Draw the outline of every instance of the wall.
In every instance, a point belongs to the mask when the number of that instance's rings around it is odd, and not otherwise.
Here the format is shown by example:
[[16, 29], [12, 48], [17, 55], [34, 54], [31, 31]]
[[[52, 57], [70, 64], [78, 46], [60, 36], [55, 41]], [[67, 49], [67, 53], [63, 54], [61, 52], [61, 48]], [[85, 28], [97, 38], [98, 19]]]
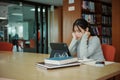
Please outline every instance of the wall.
[[120, 0], [112, 0], [112, 43], [114, 47], [115, 45], [116, 51], [116, 59], [115, 60], [120, 62]]
[[[70, 44], [70, 42], [72, 38], [72, 26], [74, 21], [81, 16], [81, 8], [80, 10], [81, 6], [81, 0], [74, 0], [74, 3], [70, 4], [69, 5], [69, 0], [63, 0], [63, 42], [68, 43], [66, 44]], [[76, 9], [72, 11], [70, 11], [67, 9], [71, 7], [74, 7]]]
[[51, 19], [50, 17], [51, 21], [51, 25], [50, 32], [51, 36], [50, 34], [51, 38], [50, 36], [50, 42], [62, 42], [62, 7], [58, 7], [54, 9], [54, 12], [51, 12]]
[[[54, 41], [57, 42], [62, 42], [62, 7], [57, 7], [56, 9], [55, 7], [54, 16], [54, 31], [52, 32], [54, 35]], [[55, 31], [57, 32], [54, 32]], [[56, 39], [56, 37], [57, 37], [57, 38]]]

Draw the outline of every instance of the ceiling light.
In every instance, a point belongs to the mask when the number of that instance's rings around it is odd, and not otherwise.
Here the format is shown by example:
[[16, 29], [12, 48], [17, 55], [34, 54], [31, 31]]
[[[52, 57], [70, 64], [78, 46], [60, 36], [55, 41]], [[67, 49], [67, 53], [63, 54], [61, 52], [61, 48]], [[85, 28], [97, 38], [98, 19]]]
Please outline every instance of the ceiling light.
[[4, 19], [3, 20], [7, 19], [7, 17], [0, 17], [0, 19]]
[[[35, 8], [31, 8], [33, 9], [30, 9], [30, 11], [35, 11]], [[40, 12], [40, 8], [38, 8], [38, 12]]]
[[13, 13], [10, 15], [19, 16], [23, 16], [23, 14], [21, 13]]
[[[31, 8], [33, 9], [30, 9], [30, 11], [35, 11], [35, 8]], [[38, 8], [38, 12], [40, 12], [40, 8]], [[43, 12], [45, 12], [45, 9], [43, 9]]]

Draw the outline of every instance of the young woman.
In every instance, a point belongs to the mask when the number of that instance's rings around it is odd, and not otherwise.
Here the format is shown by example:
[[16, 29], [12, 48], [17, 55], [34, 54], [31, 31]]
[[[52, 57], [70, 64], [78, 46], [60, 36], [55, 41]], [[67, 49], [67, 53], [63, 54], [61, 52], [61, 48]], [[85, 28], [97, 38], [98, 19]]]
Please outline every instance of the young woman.
[[93, 34], [93, 32], [89, 26], [88, 22], [85, 20], [81, 18], [79, 19], [77, 19], [73, 24], [73, 32], [72, 34], [73, 38], [69, 46], [70, 53], [74, 56], [77, 55], [78, 58], [81, 59], [87, 58], [90, 59], [98, 60], [102, 61], [105, 60], [102, 52], [100, 41], [98, 37]]

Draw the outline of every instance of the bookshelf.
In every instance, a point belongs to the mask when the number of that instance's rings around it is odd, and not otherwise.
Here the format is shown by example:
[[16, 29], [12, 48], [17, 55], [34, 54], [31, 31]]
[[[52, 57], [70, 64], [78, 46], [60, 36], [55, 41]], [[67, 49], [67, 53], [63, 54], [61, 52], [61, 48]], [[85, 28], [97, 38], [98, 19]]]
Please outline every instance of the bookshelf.
[[111, 20], [112, 22], [111, 15], [112, 12], [111, 11], [112, 6], [111, 8], [111, 3], [108, 3], [96, 0], [83, 0], [82, 3], [82, 7], [81, 5], [82, 9], [82, 18], [83, 18], [89, 22], [90, 26], [93, 30], [94, 34], [98, 36], [100, 39], [102, 44], [112, 44], [112, 33], [111, 26], [112, 28], [111, 24], [112, 26], [111, 22], [112, 24]]
[[102, 39], [102, 43], [112, 44], [112, 15], [111, 17], [112, 14], [112, 10], [111, 12], [112, 8], [112, 7], [110, 3], [108, 3], [102, 2], [102, 35], [103, 35]]

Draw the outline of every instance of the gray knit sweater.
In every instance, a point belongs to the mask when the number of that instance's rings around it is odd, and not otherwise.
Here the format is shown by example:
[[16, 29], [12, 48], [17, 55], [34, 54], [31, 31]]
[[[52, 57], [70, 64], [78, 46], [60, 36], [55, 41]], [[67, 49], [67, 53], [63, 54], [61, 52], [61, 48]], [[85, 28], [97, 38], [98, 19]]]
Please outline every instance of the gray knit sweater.
[[103, 54], [101, 47], [100, 41], [98, 37], [96, 36], [94, 36], [88, 40], [88, 38], [87, 34], [84, 34], [80, 40], [77, 40], [73, 38], [69, 46], [70, 53], [73, 55], [75, 55], [77, 52], [77, 57], [80, 59], [86, 58], [90, 59], [99, 60], [103, 60], [101, 61], [105, 60]]

